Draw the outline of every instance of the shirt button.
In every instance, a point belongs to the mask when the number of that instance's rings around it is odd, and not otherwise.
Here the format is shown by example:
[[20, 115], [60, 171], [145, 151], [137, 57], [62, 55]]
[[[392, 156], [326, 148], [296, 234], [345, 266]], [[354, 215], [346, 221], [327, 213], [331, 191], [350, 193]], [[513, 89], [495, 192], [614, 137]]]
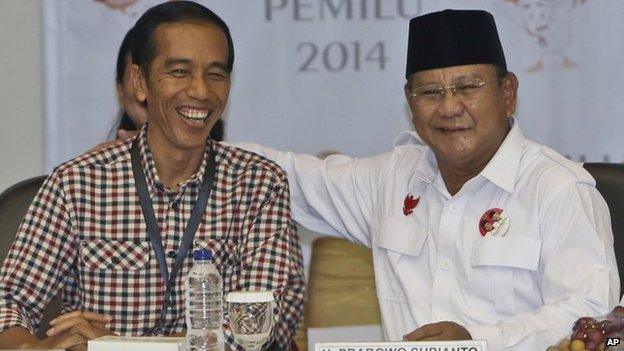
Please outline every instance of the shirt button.
[[458, 209], [457, 205], [453, 203], [448, 206], [449, 213], [450, 212], [454, 214], [457, 213]]
[[177, 210], [175, 211], [179, 210], [179, 201], [176, 201], [172, 202], [171, 206], [173, 210]]
[[444, 321], [448, 320], [446, 316], [442, 314], [438, 315], [438, 322], [443, 321]]
[[443, 259], [441, 263], [441, 268], [446, 271], [450, 270], [452, 266], [452, 261], [449, 259]]
[[167, 254], [169, 258], [174, 259], [177, 257], [177, 252], [176, 252], [172, 250], [173, 251], [169, 251]]

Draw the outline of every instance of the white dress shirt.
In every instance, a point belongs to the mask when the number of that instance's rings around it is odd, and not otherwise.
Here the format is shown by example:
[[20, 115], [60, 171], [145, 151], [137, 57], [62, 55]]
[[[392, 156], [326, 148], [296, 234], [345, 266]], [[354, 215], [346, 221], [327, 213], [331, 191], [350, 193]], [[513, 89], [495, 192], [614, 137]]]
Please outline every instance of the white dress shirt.
[[[595, 187], [595, 180], [580, 165], [566, 159], [554, 151], [525, 139], [516, 122], [495, 155], [479, 175], [468, 181], [454, 197], [448, 193], [431, 150], [412, 132], [403, 132], [397, 138], [393, 151], [375, 157], [356, 159], [340, 155], [333, 155], [324, 160], [312, 156], [281, 152], [250, 144], [238, 146], [263, 155], [277, 162], [289, 174], [293, 219], [312, 230], [344, 237], [372, 248], [376, 283], [384, 333], [387, 340], [396, 341], [420, 326], [438, 321], [454, 321], [464, 326], [474, 339], [486, 339], [490, 350], [542, 350], [570, 333], [573, 321], [579, 317], [605, 315], [619, 300], [619, 280], [608, 208]], [[506, 218], [498, 234], [481, 235], [479, 223], [486, 210], [503, 209]], [[404, 202], [408, 194], [419, 201], [409, 214], [404, 214]]]

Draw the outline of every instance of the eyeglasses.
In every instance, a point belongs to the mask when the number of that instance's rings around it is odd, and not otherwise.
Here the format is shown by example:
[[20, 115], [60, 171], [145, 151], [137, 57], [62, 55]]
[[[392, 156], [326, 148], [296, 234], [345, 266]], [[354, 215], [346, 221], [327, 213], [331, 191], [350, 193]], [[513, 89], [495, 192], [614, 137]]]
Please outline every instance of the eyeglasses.
[[481, 96], [482, 96], [483, 88], [485, 84], [501, 78], [497, 77], [486, 81], [480, 78], [473, 77], [475, 78], [462, 78], [456, 84], [445, 86], [441, 84], [429, 84], [416, 87], [412, 90], [410, 95], [414, 100], [417, 105], [427, 106], [428, 105], [435, 105], [441, 102], [445, 96], [447, 90], [452, 91], [453, 95], [463, 101], [472, 100]]

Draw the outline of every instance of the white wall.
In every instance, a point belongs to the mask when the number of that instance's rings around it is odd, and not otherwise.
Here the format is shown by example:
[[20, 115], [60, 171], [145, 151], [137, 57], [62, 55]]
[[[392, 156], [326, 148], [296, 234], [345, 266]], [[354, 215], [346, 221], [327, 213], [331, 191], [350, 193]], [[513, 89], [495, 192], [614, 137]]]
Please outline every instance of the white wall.
[[39, 0], [0, 0], [0, 21], [2, 30], [0, 30], [0, 77], [0, 192], [20, 180], [41, 174], [42, 170], [42, 88], [41, 65], [41, 5]]

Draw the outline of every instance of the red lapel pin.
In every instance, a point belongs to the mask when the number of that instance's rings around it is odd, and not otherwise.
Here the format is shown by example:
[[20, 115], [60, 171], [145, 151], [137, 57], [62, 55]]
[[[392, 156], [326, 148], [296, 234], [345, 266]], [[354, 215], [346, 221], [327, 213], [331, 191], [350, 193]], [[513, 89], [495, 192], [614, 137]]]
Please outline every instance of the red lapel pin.
[[419, 202], [420, 198], [421, 197], [414, 198], [414, 196], [410, 194], [409, 194], [405, 197], [404, 201], [403, 212], [405, 216], [406, 216], [412, 213], [414, 208], [416, 208]]

